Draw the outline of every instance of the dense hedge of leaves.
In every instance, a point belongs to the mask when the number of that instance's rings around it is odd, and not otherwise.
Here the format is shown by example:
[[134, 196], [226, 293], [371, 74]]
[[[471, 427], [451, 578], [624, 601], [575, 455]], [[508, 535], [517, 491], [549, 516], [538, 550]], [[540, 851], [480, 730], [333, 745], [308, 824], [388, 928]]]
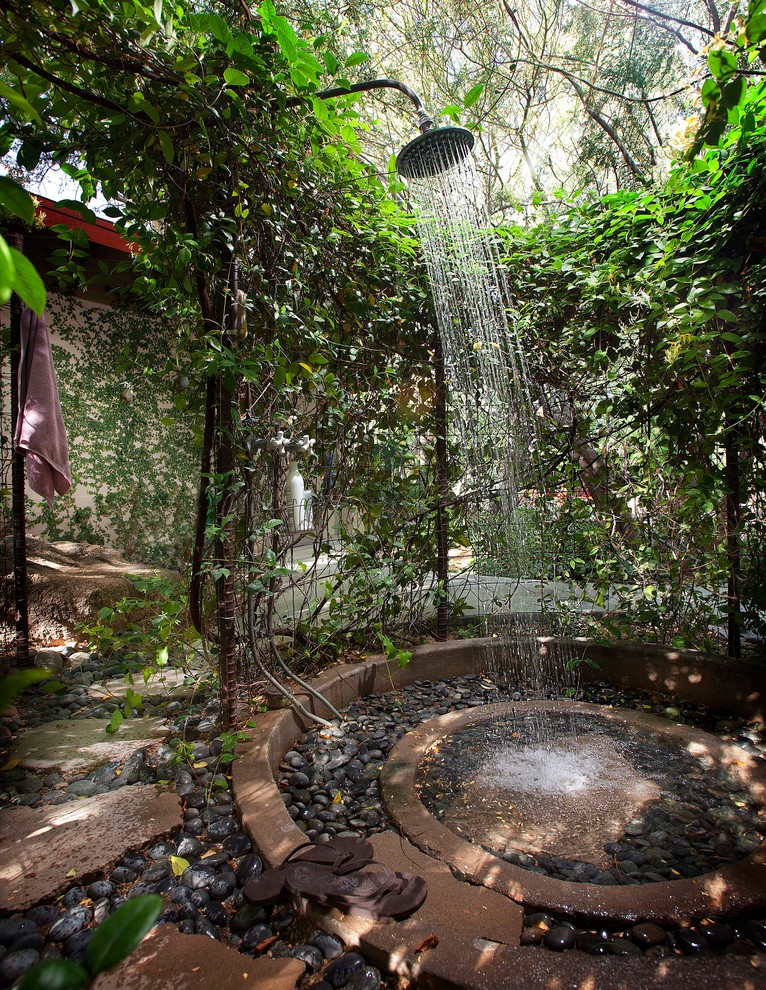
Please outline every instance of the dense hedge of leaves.
[[[740, 569], [740, 592], [751, 622], [760, 622], [765, 604], [761, 587], [765, 469], [763, 397], [766, 391], [765, 339], [766, 118], [761, 115], [748, 131], [692, 160], [679, 163], [663, 187], [617, 194], [592, 201], [585, 196], [533, 229], [506, 230], [509, 270], [534, 357], [537, 378], [547, 396], [552, 459], [559, 451], [559, 483], [583, 495], [582, 482], [595, 514], [576, 495], [570, 500], [571, 526], [589, 534], [571, 564], [572, 573], [592, 577], [602, 592], [623, 582], [629, 623], [643, 625], [645, 634], [677, 635], [685, 615], [687, 639], [698, 643], [708, 620], [720, 623], [730, 607], [725, 590], [733, 563]], [[730, 483], [726, 475], [727, 457], [739, 467], [740, 561], [731, 561], [723, 510]], [[692, 589], [705, 588], [702, 599]]]

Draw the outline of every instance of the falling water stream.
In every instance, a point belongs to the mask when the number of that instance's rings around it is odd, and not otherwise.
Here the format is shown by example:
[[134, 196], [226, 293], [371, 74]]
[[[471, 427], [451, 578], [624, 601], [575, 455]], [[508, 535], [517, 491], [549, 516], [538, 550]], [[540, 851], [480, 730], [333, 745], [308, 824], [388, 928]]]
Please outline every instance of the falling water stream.
[[[462, 493], [474, 502], [468, 526], [476, 558], [477, 584], [487, 588], [496, 608], [509, 613], [525, 611], [514, 607], [514, 596], [522, 579], [529, 576], [530, 565], [541, 572], [540, 552], [533, 550], [533, 538], [544, 532], [545, 499], [539, 460], [537, 407], [524, 349], [513, 315], [514, 307], [500, 263], [497, 238], [492, 228], [472, 156], [468, 154], [457, 162], [454, 148], [436, 143], [426, 169], [417, 161], [408, 181], [431, 282], [442, 346], [451, 415], [462, 454]], [[520, 655], [525, 682], [532, 694], [542, 697], [572, 684], [573, 676], [564, 664], [534, 649], [534, 629], [518, 615], [507, 633], [509, 649]], [[483, 569], [498, 576], [498, 561], [502, 561], [502, 580], [481, 579]]]
[[459, 433], [470, 485], [479, 492], [494, 486], [509, 510], [517, 510], [520, 491], [532, 483], [537, 443], [534, 410], [526, 361], [519, 336], [506, 315], [512, 304], [500, 274], [498, 251], [481, 197], [474, 163], [470, 156], [434, 176], [411, 179], [423, 249], [428, 264], [443, 350], [455, 425]]

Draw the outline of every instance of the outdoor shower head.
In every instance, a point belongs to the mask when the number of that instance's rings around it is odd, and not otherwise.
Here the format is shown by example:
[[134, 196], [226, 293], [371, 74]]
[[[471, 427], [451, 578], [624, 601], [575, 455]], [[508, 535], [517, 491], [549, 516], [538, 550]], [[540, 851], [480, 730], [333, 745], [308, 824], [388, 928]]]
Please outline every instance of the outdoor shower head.
[[465, 128], [454, 126], [428, 129], [404, 147], [397, 157], [396, 166], [398, 173], [405, 178], [426, 178], [438, 175], [465, 159], [474, 144], [474, 135]]

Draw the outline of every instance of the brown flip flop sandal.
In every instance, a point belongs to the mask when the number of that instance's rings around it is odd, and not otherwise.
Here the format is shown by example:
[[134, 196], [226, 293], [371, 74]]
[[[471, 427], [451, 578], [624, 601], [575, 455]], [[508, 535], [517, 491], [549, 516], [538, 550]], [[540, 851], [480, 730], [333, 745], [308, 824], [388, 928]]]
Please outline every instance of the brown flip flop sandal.
[[364, 839], [349, 836], [330, 839], [326, 843], [316, 844], [308, 842], [294, 849], [280, 866], [266, 872], [248, 882], [243, 889], [243, 896], [250, 904], [266, 906], [279, 900], [286, 892], [286, 879], [289, 869], [299, 863], [310, 864], [332, 875], [343, 875], [356, 870], [372, 862], [373, 847], [370, 842]]
[[309, 898], [322, 906], [337, 908], [347, 914], [374, 920], [402, 919], [415, 912], [425, 901], [427, 894], [427, 883], [422, 877], [406, 873], [395, 872], [379, 863], [371, 864], [378, 868], [374, 871], [359, 871], [342, 875], [329, 873], [313, 863], [296, 863], [288, 869], [285, 882], [288, 890], [295, 895]]

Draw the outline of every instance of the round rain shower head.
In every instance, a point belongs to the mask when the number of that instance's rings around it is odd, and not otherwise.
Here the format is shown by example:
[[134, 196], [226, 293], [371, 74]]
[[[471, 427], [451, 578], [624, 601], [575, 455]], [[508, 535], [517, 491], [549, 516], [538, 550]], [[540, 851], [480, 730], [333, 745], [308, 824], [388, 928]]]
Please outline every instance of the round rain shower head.
[[474, 143], [474, 135], [465, 128], [453, 126], [429, 129], [407, 144], [398, 155], [396, 162], [397, 171], [404, 178], [424, 178], [436, 176], [462, 161], [469, 153]]

